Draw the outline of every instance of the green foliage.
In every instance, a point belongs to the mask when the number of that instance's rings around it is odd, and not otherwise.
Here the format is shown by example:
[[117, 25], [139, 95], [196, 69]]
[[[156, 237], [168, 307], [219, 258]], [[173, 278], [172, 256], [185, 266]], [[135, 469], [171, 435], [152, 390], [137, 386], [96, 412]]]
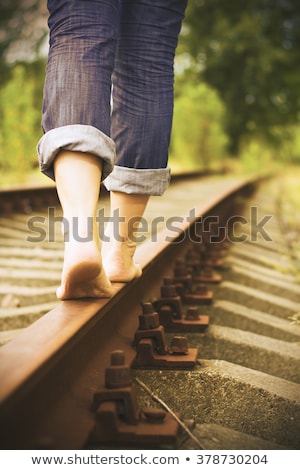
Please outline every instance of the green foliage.
[[258, 136], [249, 137], [241, 139], [239, 155], [239, 160], [242, 167], [248, 172], [254, 173], [261, 172], [268, 173], [280, 172], [284, 170], [285, 165], [294, 165], [300, 163], [300, 140], [299, 125], [291, 125], [289, 126], [275, 126], [272, 128], [272, 132], [275, 137], [275, 141], [271, 141], [264, 137]]
[[[300, 60], [300, 0], [244, 0], [240, 3], [229, 0], [189, 0], [177, 51], [175, 67], [176, 76], [174, 121], [170, 149], [170, 163], [173, 168], [188, 169], [198, 167], [211, 167], [221, 161], [227, 163], [227, 155], [235, 154], [239, 156], [233, 166], [239, 169], [240, 163], [249, 172], [274, 168], [274, 159], [289, 163], [300, 163], [300, 135], [299, 131], [300, 107], [299, 91], [300, 87], [300, 75], [298, 71]], [[12, 0], [8, 2], [0, 2], [0, 162], [0, 182], [11, 171], [18, 171], [20, 176], [37, 165], [35, 146], [41, 134], [41, 108], [45, 66], [45, 59], [40, 59], [47, 34], [47, 3], [43, 0]]]
[[272, 174], [280, 168], [280, 164], [277, 164], [276, 160], [278, 160], [278, 153], [274, 146], [270, 144], [262, 139], [254, 138], [245, 141], [241, 143], [240, 148], [239, 159], [241, 167], [248, 175], [261, 173], [268, 174]]
[[[278, 212], [279, 226], [288, 247], [288, 252], [290, 260], [290, 271], [296, 278], [300, 284], [300, 185], [299, 187], [300, 170], [299, 166], [285, 165], [284, 171], [283, 171], [279, 180], [278, 201]], [[299, 325], [300, 316], [299, 312], [293, 316]]]
[[230, 138], [230, 151], [237, 153], [242, 139], [246, 136], [267, 139], [271, 142], [279, 143], [276, 128], [298, 123], [299, 119], [300, 103], [299, 97], [300, 77], [298, 70], [300, 58], [300, 0], [245, 0], [241, 2], [234, 2], [230, 0], [189, 0], [180, 51], [189, 52], [193, 58], [192, 66], [204, 80], [218, 91], [226, 107], [226, 130]]
[[13, 68], [11, 80], [4, 86], [0, 90], [0, 115], [1, 119], [0, 136], [0, 159], [1, 179], [3, 180], [7, 173], [13, 172], [17, 175], [19, 180], [23, 178], [26, 172], [37, 165], [36, 144], [41, 135], [41, 96], [42, 82], [37, 82], [37, 76], [34, 72], [34, 65], [31, 71], [28, 66], [20, 64]]
[[0, 2], [0, 35], [1, 39], [0, 44], [0, 86], [10, 79], [14, 63], [21, 60], [30, 62], [34, 61], [41, 56], [41, 49], [48, 35], [47, 22], [47, 2], [44, 0], [11, 0]]
[[223, 130], [223, 107], [221, 102], [218, 98], [217, 93], [202, 82], [195, 86], [188, 83], [181, 85], [180, 94], [175, 100], [173, 126], [172, 136], [170, 150], [170, 163], [180, 164], [182, 169], [186, 169], [195, 167], [210, 168], [216, 160], [224, 156], [227, 140], [226, 136]]
[[300, 164], [300, 123], [297, 125], [293, 125], [287, 126], [283, 128], [279, 126], [276, 130], [278, 136], [278, 140], [280, 140], [281, 144], [278, 150], [278, 155], [279, 159], [287, 163]]

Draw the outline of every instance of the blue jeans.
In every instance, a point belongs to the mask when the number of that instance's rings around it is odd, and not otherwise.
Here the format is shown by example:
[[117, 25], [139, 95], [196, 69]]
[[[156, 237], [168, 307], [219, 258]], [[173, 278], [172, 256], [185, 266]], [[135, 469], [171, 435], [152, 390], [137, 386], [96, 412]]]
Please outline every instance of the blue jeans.
[[106, 189], [128, 193], [151, 194], [162, 194], [169, 183], [168, 150], [170, 139], [173, 111], [174, 57], [187, 0], [48, 0], [50, 37], [50, 47], [45, 80], [42, 123], [44, 134], [38, 144], [38, 149], [41, 171], [54, 179], [53, 162], [60, 149], [64, 149], [92, 153], [102, 159], [103, 178]]

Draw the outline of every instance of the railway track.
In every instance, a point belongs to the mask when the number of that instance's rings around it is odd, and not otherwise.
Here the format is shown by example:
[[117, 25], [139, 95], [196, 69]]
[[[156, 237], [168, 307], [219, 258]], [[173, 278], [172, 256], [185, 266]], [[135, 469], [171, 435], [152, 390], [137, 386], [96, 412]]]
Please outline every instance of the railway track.
[[[143, 268], [143, 276], [127, 285], [115, 284], [115, 295], [108, 299], [57, 302], [55, 295], [62, 263], [63, 245], [58, 224], [47, 228], [45, 238], [36, 240], [41, 231], [28, 229], [40, 227], [35, 217], [47, 217], [41, 198], [34, 208], [29, 201], [21, 206], [24, 213], [9, 214], [7, 203], [0, 218], [1, 252], [1, 303], [0, 394], [1, 444], [8, 449], [121, 449], [125, 448], [226, 449], [300, 449], [300, 403], [299, 346], [300, 328], [290, 320], [300, 311], [300, 297], [297, 276], [278, 218], [276, 181], [252, 180], [225, 177], [191, 178], [171, 186], [163, 199], [154, 199], [147, 210], [145, 235], [137, 251], [137, 259]], [[106, 199], [102, 198], [100, 210], [108, 210]], [[58, 207], [54, 215], [61, 216]], [[56, 241], [49, 242], [50, 234]], [[158, 223], [158, 213], [163, 219]]]

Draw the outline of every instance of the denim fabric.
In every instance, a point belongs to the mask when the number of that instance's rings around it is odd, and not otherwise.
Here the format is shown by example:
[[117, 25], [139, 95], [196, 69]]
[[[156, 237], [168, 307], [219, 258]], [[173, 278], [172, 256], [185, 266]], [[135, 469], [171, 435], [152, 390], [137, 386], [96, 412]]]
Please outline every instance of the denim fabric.
[[52, 179], [54, 179], [53, 163], [58, 152], [62, 149], [75, 151], [86, 152], [101, 157], [102, 161], [102, 179], [105, 179], [111, 172], [113, 168], [115, 159], [115, 146], [113, 140], [96, 128], [88, 125], [84, 125], [72, 124], [74, 125], [63, 126], [49, 130], [39, 141], [37, 148], [40, 158], [40, 167], [41, 171]]
[[162, 195], [168, 186], [170, 181], [170, 168], [146, 169], [126, 168], [115, 165], [111, 174], [105, 179], [104, 183], [107, 190], [113, 190], [118, 191], [122, 188], [121, 192], [124, 192], [130, 194], [145, 194], [157, 196]]
[[[116, 167], [105, 181], [108, 188], [113, 190], [151, 194], [160, 194], [168, 185], [170, 171], [167, 165], [173, 110], [173, 64], [175, 51], [187, 0], [92, 0], [48, 0], [50, 37], [50, 47], [45, 80], [42, 125], [45, 134], [38, 145], [38, 150], [42, 171], [53, 177], [52, 167], [55, 156], [61, 149], [70, 147], [62, 143], [61, 137], [68, 126], [77, 126], [77, 144], [74, 149], [81, 151], [80, 141], [84, 150], [105, 159], [104, 179], [113, 166], [115, 157], [114, 144], [116, 152]], [[86, 133], [87, 125], [99, 131], [99, 147], [92, 141], [89, 145], [90, 133]], [[156, 185], [157, 174], [164, 176]], [[60, 138], [55, 136], [58, 130]], [[162, 179], [165, 183], [162, 190]]]

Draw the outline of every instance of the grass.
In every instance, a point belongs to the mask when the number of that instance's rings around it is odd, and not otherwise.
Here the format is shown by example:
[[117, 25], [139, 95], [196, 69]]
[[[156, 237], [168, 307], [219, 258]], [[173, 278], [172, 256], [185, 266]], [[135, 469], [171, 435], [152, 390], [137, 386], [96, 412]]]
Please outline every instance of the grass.
[[300, 283], [300, 182], [300, 166], [296, 166], [287, 168], [280, 178], [279, 183], [279, 187], [280, 189], [278, 197], [279, 215], [282, 233], [284, 233], [287, 241], [296, 276]]
[[16, 187], [23, 186], [48, 186], [54, 183], [47, 177], [40, 172], [39, 169], [32, 170], [34, 171], [24, 173], [14, 172], [0, 172], [0, 189], [12, 189]]

